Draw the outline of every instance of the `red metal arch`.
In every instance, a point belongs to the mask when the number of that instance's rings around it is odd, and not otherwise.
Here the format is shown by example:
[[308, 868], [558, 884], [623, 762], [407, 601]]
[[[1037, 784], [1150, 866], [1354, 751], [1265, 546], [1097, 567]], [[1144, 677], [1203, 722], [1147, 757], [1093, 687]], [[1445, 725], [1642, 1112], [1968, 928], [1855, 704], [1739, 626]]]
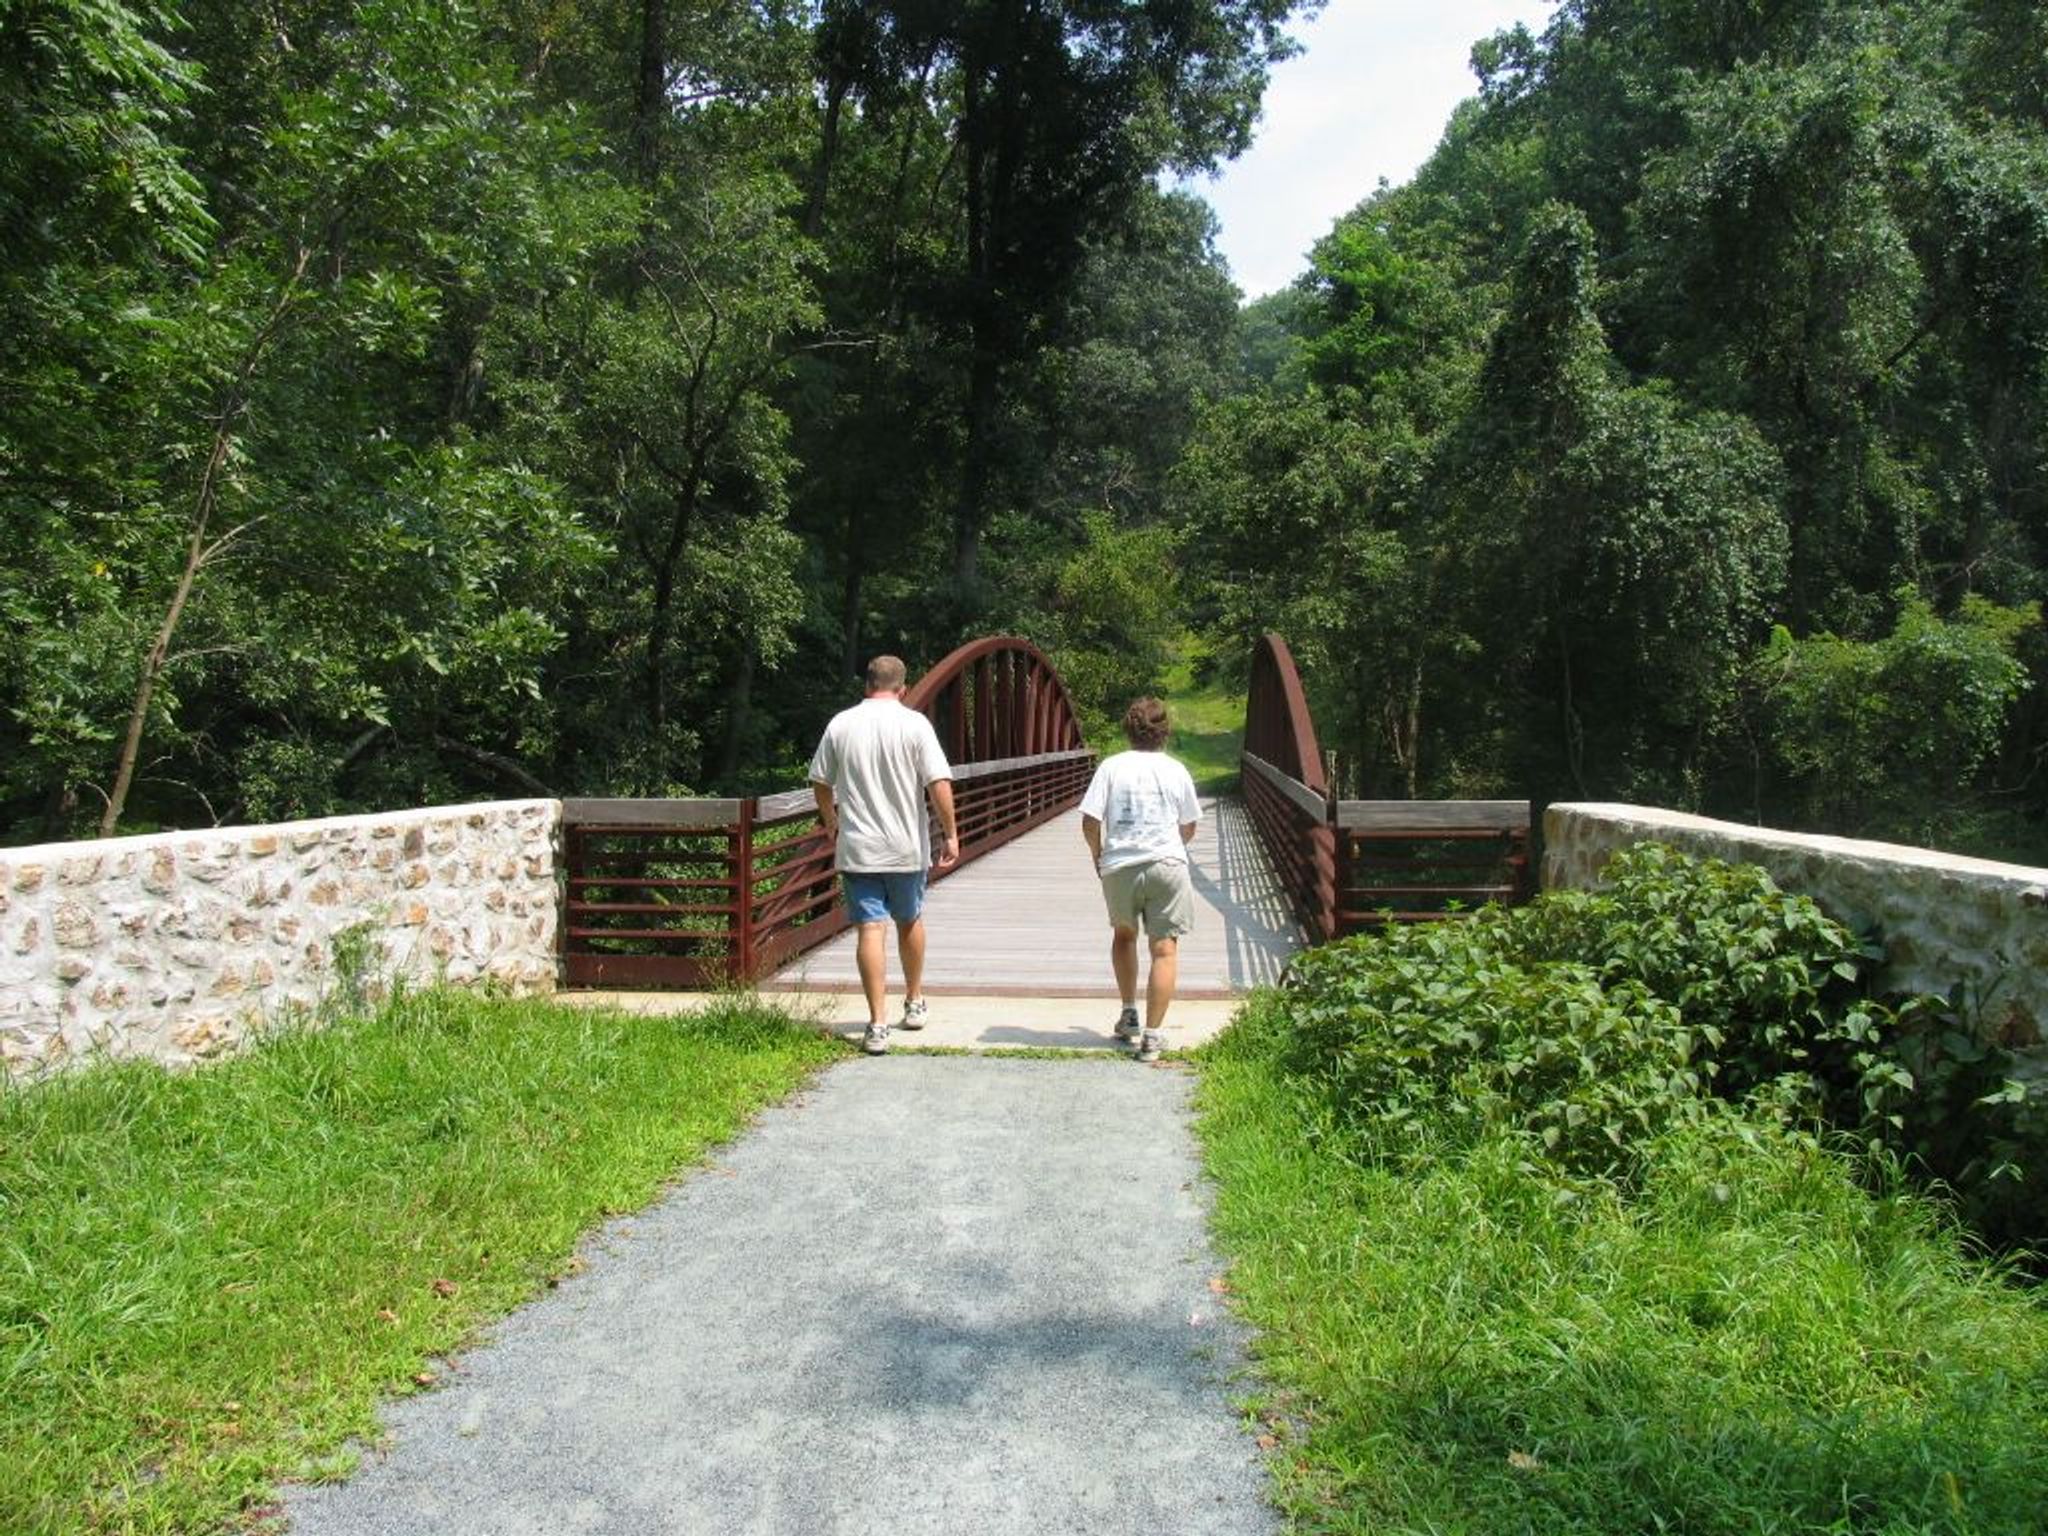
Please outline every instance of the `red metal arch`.
[[1245, 748], [1318, 794], [1327, 797], [1328, 783], [1314, 725], [1299, 674], [1287, 643], [1278, 633], [1267, 632], [1254, 647], [1248, 688]]
[[930, 716], [950, 760], [956, 767], [1082, 749], [1086, 743], [1068, 691], [1049, 658], [1032, 642], [1017, 636], [993, 636], [963, 645], [935, 664], [906, 696], [906, 703]]

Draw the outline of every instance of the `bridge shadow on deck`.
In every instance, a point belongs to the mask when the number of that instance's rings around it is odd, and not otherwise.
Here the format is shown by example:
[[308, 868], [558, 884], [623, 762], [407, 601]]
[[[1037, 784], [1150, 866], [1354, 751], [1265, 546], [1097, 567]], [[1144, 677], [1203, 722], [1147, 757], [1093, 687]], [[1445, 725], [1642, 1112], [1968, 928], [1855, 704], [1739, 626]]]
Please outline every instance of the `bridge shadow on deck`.
[[1210, 802], [1203, 831], [1213, 833], [1206, 848], [1197, 845], [1191, 871], [1197, 897], [1220, 923], [1227, 979], [1234, 992], [1276, 982], [1289, 957], [1303, 945], [1303, 935], [1283, 889], [1258, 842], [1254, 828], [1240, 801], [1233, 799]]

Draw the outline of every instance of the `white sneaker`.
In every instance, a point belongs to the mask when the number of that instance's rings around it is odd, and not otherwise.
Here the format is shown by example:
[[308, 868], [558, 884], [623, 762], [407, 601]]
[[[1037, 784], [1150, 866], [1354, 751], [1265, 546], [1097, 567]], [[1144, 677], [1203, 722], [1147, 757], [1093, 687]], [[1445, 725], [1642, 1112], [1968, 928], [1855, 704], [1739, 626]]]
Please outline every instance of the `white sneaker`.
[[927, 1002], [923, 997], [912, 1001], [906, 1001], [902, 1018], [897, 1026], [905, 1030], [914, 1031], [924, 1029], [928, 1021], [928, 1009]]
[[1148, 1030], [1142, 1033], [1135, 1058], [1140, 1062], [1155, 1062], [1160, 1059], [1163, 1048], [1163, 1038], [1160, 1033]]
[[1117, 1040], [1128, 1045], [1137, 1045], [1142, 1031], [1139, 1017], [1134, 1007], [1126, 1007], [1121, 1012], [1113, 1028], [1113, 1034]]
[[887, 1052], [890, 1029], [886, 1023], [869, 1023], [863, 1038], [863, 1050], [869, 1055], [879, 1055]]

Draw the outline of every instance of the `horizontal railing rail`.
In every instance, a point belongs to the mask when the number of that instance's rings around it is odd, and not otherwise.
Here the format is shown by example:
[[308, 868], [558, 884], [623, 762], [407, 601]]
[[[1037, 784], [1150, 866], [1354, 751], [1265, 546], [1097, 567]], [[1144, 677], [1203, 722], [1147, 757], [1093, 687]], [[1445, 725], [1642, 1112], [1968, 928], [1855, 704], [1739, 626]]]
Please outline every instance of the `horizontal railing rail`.
[[1245, 752], [1240, 787], [1246, 809], [1276, 877], [1313, 943], [1337, 936], [1333, 920], [1336, 909], [1337, 865], [1335, 836], [1328, 823], [1328, 800], [1259, 756]]

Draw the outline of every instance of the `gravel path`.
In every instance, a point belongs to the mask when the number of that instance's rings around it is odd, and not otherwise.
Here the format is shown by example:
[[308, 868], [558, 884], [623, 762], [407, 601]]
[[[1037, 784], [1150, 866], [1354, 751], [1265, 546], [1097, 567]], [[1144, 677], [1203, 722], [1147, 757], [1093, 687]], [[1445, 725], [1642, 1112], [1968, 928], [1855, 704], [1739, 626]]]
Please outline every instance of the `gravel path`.
[[389, 1411], [389, 1443], [344, 1484], [290, 1492], [293, 1536], [792, 1533], [1270, 1533], [1259, 1454], [1231, 1408], [1242, 1341], [1213, 1295], [1199, 1171], [1187, 1125], [1187, 1074], [1110, 1061], [896, 1056], [840, 1064], [752, 1129], [658, 1205], [592, 1241], [590, 1270], [503, 1322], [494, 1339], [463, 1357], [444, 1386]]

